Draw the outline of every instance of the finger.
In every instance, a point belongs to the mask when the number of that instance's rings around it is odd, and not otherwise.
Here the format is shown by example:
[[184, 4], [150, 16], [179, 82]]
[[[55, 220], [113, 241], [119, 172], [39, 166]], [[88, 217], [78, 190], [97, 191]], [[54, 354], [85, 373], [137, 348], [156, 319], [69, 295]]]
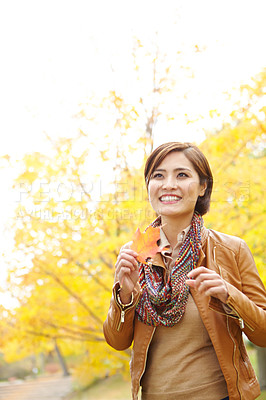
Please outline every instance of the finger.
[[136, 259], [138, 255], [139, 254], [131, 250], [126, 250], [128, 251], [122, 250], [119, 254], [117, 258], [119, 259], [123, 258], [132, 257], [136, 260]]
[[123, 249], [130, 249], [133, 243], [133, 241], [131, 241], [125, 244], [121, 247], [120, 251]]
[[203, 294], [207, 296], [212, 296], [217, 298], [223, 302], [224, 302], [225, 304], [229, 294], [228, 293], [227, 287], [225, 283], [222, 279], [217, 279], [219, 280], [208, 280], [201, 282], [199, 286], [197, 284], [196, 280], [186, 280], [186, 283], [192, 288], [196, 290], [201, 294]]
[[222, 286], [218, 287], [212, 287], [206, 290], [205, 293], [206, 296], [211, 296], [217, 298], [224, 303], [226, 303], [227, 300], [229, 295], [227, 290], [226, 286], [222, 287]]
[[200, 293], [205, 292], [211, 288], [219, 288], [226, 287], [222, 284], [224, 283], [220, 280], [205, 280], [200, 282], [196, 280], [186, 280], [185, 282], [191, 287], [199, 291]]
[[189, 287], [194, 288], [195, 288], [195, 286], [196, 282], [194, 280], [190, 279], [191, 280], [185, 280], [185, 282]]
[[129, 254], [135, 257], [139, 256], [137, 255], [139, 254], [135, 251], [131, 249], [121, 249], [120, 254], [124, 253], [125, 254]]
[[123, 268], [118, 275], [118, 280], [120, 284], [120, 287], [130, 288], [132, 289], [135, 285], [138, 280], [138, 272], [136, 272], [132, 273], [129, 269], [125, 268]]
[[136, 258], [131, 255], [127, 254], [120, 254], [117, 259], [117, 261], [116, 265], [119, 265], [127, 261], [128, 262], [129, 262], [136, 268], [138, 267], [138, 263], [136, 259]]
[[121, 261], [117, 263], [116, 268], [118, 274], [121, 270], [122, 269], [126, 267], [127, 269], [128, 267], [129, 272], [132, 272], [136, 270], [136, 266], [129, 260], [123, 260], [125, 259], [121, 260]]
[[130, 261], [137, 267], [138, 263], [137, 258], [137, 256], [132, 255], [134, 254], [125, 253], [121, 253], [118, 255], [117, 262], [118, 262], [124, 259], [126, 259]]
[[198, 289], [199, 293], [205, 293], [207, 290], [215, 288], [217, 289], [222, 288], [224, 288], [223, 282], [220, 280], [204, 280], [197, 285], [197, 281], [196, 284], [196, 288]]
[[129, 278], [130, 277], [131, 269], [126, 267], [122, 267], [118, 274], [118, 279], [121, 283], [122, 282], [126, 274]]
[[197, 285], [199, 285], [204, 282], [211, 281], [222, 281], [222, 278], [217, 274], [216, 273], [212, 274], [206, 273], [202, 273], [204, 274], [200, 274], [196, 279], [193, 280], [195, 281]]
[[190, 278], [194, 278], [194, 279], [201, 274], [206, 273], [216, 273], [216, 272], [209, 269], [205, 267], [201, 266], [202, 267], [198, 267], [189, 272], [187, 276]]
[[134, 253], [136, 257], [138, 254], [138, 253], [131, 249], [131, 248], [133, 241], [127, 243], [121, 247], [120, 252], [124, 251]]
[[204, 294], [208, 296], [212, 296], [216, 297], [221, 294], [225, 294], [226, 293], [226, 289], [224, 287], [220, 286], [220, 287], [215, 286], [213, 287], [206, 288], [206, 291], [205, 289]]
[[139, 267], [138, 269], [138, 264], [133, 260], [134, 261], [130, 260], [124, 260], [124, 259], [120, 261], [116, 266], [116, 270], [119, 272], [121, 268], [125, 266], [126, 267], [130, 268], [131, 270], [131, 272], [138, 271]]
[[[222, 278], [217, 274], [216, 273], [212, 274], [202, 273], [195, 279], [190, 279], [185, 282], [191, 287], [198, 289], [202, 284], [204, 282], [211, 281], [209, 282], [217, 281], [221, 281], [222, 283]], [[190, 283], [193, 282], [195, 283]]]

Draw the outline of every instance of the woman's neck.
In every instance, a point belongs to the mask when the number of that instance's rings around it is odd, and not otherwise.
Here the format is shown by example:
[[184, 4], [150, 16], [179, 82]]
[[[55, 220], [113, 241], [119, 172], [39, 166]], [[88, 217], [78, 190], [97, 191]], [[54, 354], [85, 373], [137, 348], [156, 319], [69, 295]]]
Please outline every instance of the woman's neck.
[[163, 228], [163, 230], [172, 248], [176, 245], [177, 241], [177, 237], [179, 233], [180, 233], [191, 224], [192, 219], [193, 215], [191, 217], [191, 215], [186, 218], [177, 218], [161, 216], [161, 221]]

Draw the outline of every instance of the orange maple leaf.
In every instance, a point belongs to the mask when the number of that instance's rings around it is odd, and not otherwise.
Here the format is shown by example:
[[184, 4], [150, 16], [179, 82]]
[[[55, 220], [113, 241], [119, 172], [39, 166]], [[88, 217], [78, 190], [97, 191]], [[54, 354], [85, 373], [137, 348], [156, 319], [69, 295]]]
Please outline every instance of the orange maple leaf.
[[137, 261], [144, 263], [147, 258], [152, 258], [157, 252], [161, 252], [162, 248], [157, 245], [157, 242], [160, 238], [160, 227], [155, 227], [149, 226], [145, 232], [141, 233], [140, 229], [138, 228], [133, 237], [133, 243], [130, 248], [138, 253]]

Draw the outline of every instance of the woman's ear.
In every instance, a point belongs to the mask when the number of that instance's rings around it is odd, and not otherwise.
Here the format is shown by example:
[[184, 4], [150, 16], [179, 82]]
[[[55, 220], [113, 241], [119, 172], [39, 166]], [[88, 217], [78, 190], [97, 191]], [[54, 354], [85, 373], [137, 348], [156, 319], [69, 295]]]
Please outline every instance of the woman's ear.
[[207, 188], [207, 183], [205, 180], [200, 186], [200, 190], [199, 197], [203, 197]]

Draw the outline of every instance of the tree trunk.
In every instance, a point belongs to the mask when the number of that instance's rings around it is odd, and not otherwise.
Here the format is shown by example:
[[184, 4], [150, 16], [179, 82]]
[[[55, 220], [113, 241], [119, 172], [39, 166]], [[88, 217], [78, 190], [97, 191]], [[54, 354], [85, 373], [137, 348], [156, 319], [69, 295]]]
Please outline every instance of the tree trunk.
[[63, 372], [64, 377], [65, 376], [69, 376], [70, 374], [69, 372], [65, 361], [56, 341], [55, 339], [54, 343], [55, 341], [55, 350], [58, 357], [59, 362]]

